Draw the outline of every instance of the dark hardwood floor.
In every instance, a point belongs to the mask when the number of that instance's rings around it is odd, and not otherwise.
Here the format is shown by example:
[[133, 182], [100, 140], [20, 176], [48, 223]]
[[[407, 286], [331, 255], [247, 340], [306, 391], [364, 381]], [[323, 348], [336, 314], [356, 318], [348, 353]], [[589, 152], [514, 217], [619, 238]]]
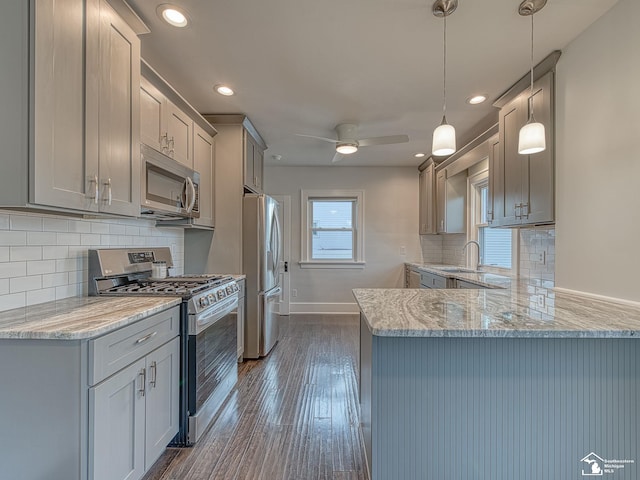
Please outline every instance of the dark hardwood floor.
[[359, 320], [357, 315], [293, 315], [281, 318], [281, 338], [272, 352], [262, 360], [248, 360], [239, 366], [239, 381], [209, 429], [194, 447], [183, 449], [169, 448], [143, 480], [259, 480], [367, 480], [364, 448], [359, 431], [358, 378], [358, 358]]

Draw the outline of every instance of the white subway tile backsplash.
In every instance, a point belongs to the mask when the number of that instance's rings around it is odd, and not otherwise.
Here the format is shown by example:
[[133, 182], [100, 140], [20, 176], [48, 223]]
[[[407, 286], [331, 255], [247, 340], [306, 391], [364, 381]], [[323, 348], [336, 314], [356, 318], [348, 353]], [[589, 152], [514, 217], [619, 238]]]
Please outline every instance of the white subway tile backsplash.
[[101, 238], [99, 234], [81, 234], [81, 240], [80, 244], [84, 246], [100, 245], [101, 243]]
[[22, 276], [26, 276], [26, 262], [22, 261], [23, 262], [10, 262], [0, 263], [0, 278], [9, 278]]
[[55, 299], [58, 300], [75, 296], [83, 295], [84, 292], [81, 283], [80, 285], [76, 284], [71, 284], [67, 285], [55, 287], [56, 296]]
[[14, 246], [10, 248], [10, 261], [18, 261], [41, 260], [42, 258], [42, 247], [22, 246]]
[[55, 260], [56, 266], [56, 272], [68, 272], [75, 271], [81, 268], [85, 262], [80, 257], [76, 257], [72, 258], [61, 259]]
[[69, 220], [69, 232], [84, 233], [90, 233], [91, 229], [90, 222], [81, 220]]
[[32, 261], [27, 263], [27, 275], [38, 275], [56, 273], [56, 260], [41, 260], [39, 261]]
[[26, 306], [26, 292], [19, 292], [21, 293], [16, 293], [4, 295], [0, 298], [0, 307], [2, 311], [9, 310]]
[[69, 272], [63, 272], [61, 273], [55, 273], [42, 275], [42, 287], [47, 288], [65, 285], [69, 284]]
[[109, 233], [112, 235], [125, 235], [126, 233], [126, 228], [124, 225], [116, 224], [110, 224], [109, 227]]
[[0, 231], [0, 245], [4, 246], [23, 245], [27, 245], [27, 233], [23, 231]]
[[87, 265], [88, 249], [95, 247], [173, 246], [172, 252], [177, 273], [182, 273], [184, 250], [184, 232], [180, 229], [168, 229], [156, 228], [153, 221], [133, 219], [97, 219], [87, 220], [66, 218], [55, 216], [8, 212], [0, 214], [0, 311], [66, 297], [87, 294]]
[[13, 215], [11, 218], [11, 230], [32, 231], [43, 231], [43, 218], [35, 216], [17, 215]]
[[27, 232], [27, 245], [56, 245], [56, 233], [50, 232]]
[[26, 292], [26, 304], [27, 306], [46, 302], [56, 300], [56, 288], [45, 288]]
[[43, 220], [43, 231], [54, 232], [69, 232], [69, 221], [66, 219], [54, 218], [45, 217]]
[[109, 226], [109, 224], [107, 223], [91, 222], [91, 233], [96, 234], [106, 234], [110, 233]]
[[67, 258], [69, 255], [69, 246], [43, 246], [42, 249], [42, 259], [58, 259]]
[[38, 289], [42, 289], [42, 277], [39, 275], [35, 275], [33, 276], [15, 277], [10, 279], [10, 293], [15, 293]]
[[0, 214], [0, 230], [9, 230], [10, 226], [10, 216], [6, 214]]
[[75, 245], [81, 245], [81, 234], [77, 233], [58, 233], [56, 237], [56, 245], [64, 246]]

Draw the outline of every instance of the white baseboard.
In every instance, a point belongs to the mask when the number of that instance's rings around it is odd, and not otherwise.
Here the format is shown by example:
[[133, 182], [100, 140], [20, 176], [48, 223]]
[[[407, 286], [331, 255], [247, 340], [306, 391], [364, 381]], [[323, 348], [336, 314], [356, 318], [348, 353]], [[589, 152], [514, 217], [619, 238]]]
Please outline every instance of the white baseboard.
[[359, 309], [356, 303], [290, 303], [290, 313], [293, 314], [299, 313], [308, 314], [355, 314], [359, 313]]
[[553, 291], [554, 290], [558, 292], [565, 293], [592, 299], [605, 301], [629, 306], [638, 307], [640, 306], [640, 302], [601, 295], [587, 292], [577, 291], [569, 289], [558, 287], [554, 287]]

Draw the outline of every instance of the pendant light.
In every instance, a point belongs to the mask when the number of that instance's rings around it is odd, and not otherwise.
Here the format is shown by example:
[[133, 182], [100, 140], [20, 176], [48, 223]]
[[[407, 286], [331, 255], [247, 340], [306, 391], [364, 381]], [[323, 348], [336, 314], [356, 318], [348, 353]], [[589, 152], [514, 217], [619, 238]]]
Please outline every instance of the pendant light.
[[522, 16], [531, 16], [531, 45], [530, 68], [530, 93], [528, 101], [529, 113], [529, 117], [528, 121], [520, 130], [519, 135], [518, 154], [529, 155], [537, 153], [546, 150], [545, 129], [543, 124], [536, 121], [534, 115], [533, 91], [534, 77], [534, 14], [542, 9], [548, 0], [524, 0], [519, 7], [519, 14]]
[[443, 63], [443, 115], [441, 124], [435, 129], [433, 133], [432, 154], [436, 156], [444, 156], [453, 154], [456, 150], [455, 128], [451, 125], [447, 124], [446, 117], [446, 18], [455, 11], [458, 5], [458, 0], [436, 0], [433, 5], [432, 10], [433, 15], [444, 20]]

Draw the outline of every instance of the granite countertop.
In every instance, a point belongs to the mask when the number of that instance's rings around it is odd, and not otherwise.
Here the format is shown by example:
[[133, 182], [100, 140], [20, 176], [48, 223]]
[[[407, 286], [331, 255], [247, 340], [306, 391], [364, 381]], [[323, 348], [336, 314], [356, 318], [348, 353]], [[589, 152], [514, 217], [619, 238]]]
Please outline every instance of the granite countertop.
[[[627, 338], [640, 337], [640, 307], [568, 293], [554, 291], [553, 282], [531, 279], [514, 279], [504, 277], [495, 280], [504, 288], [476, 289], [354, 289], [353, 293], [371, 333], [377, 336], [408, 337], [480, 337], [561, 338], [566, 337], [583, 338]], [[480, 274], [454, 273], [455, 279]], [[486, 281], [492, 281], [491, 274], [483, 274]]]
[[78, 340], [96, 337], [117, 329], [181, 303], [181, 298], [177, 297], [76, 297], [0, 312], [0, 339], [33, 339]]

